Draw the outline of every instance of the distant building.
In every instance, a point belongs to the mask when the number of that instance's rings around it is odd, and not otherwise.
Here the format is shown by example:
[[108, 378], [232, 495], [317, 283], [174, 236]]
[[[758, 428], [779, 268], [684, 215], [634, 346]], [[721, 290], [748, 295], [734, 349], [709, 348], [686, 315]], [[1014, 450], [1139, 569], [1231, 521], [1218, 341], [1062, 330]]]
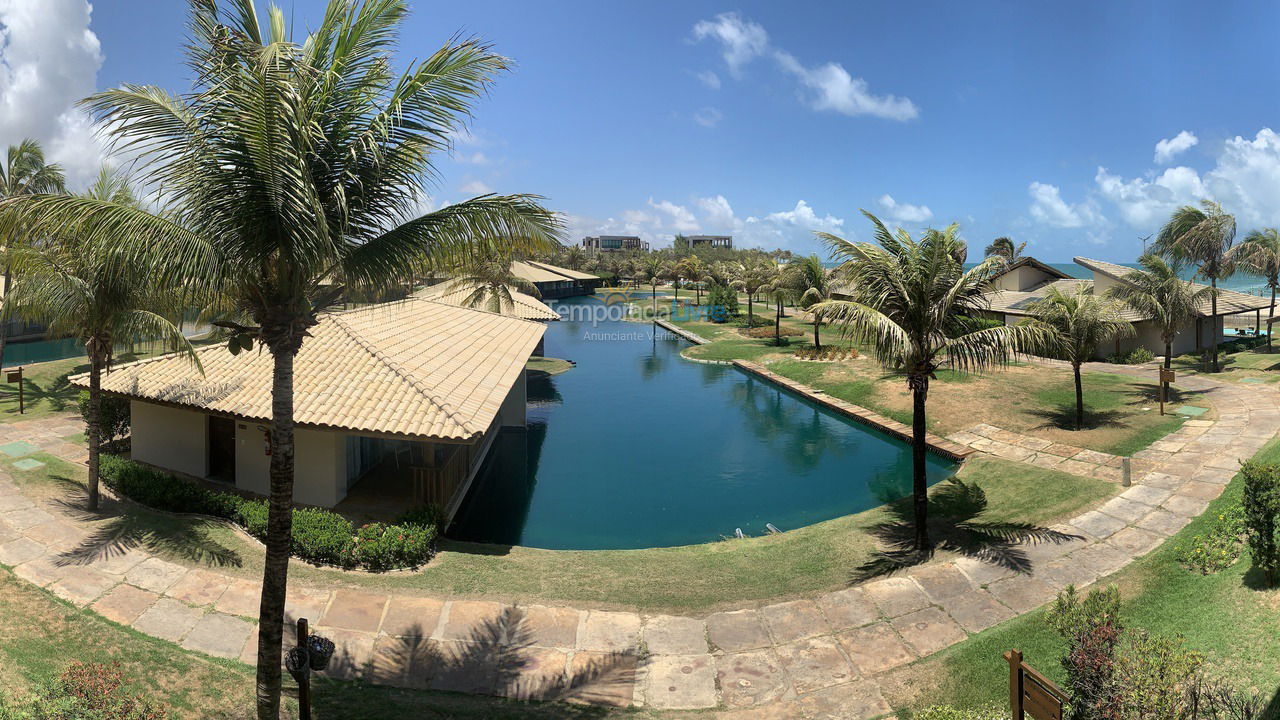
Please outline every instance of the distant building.
[[636, 236], [615, 236], [603, 235], [596, 237], [585, 237], [582, 241], [582, 248], [595, 252], [649, 251], [649, 243]]
[[699, 247], [705, 247], [717, 249], [732, 249], [733, 245], [732, 236], [704, 235], [691, 235], [683, 237], [687, 242], [689, 247], [695, 249]]

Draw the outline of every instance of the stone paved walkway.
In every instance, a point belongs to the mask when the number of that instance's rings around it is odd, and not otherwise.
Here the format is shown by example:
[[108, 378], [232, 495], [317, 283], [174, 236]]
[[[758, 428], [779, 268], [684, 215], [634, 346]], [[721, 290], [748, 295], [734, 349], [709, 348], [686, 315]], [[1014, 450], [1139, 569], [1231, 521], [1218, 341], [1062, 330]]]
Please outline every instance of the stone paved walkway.
[[[1151, 465], [1131, 487], [1100, 507], [1055, 527], [1057, 541], [1018, 544], [1000, 565], [969, 559], [940, 559], [899, 575], [804, 599], [695, 618], [399, 595], [291, 584], [289, 616], [304, 616], [340, 646], [333, 674], [399, 686], [678, 709], [721, 707], [726, 717], [871, 718], [890, 711], [879, 686], [886, 673], [1044, 603], [1066, 584], [1086, 585], [1112, 573], [1161, 544], [1218, 496], [1239, 465], [1280, 430], [1276, 391], [1189, 377], [1179, 385], [1201, 391], [1218, 408], [1218, 420], [1185, 427], [1145, 454]], [[109, 519], [89, 519], [61, 502], [34, 502], [6, 475], [0, 474], [0, 562], [28, 581], [111, 620], [206, 654], [253, 661], [258, 584], [207, 569], [189, 568], [153, 556], [143, 550], [103, 544], [102, 529]], [[0, 445], [25, 440], [58, 456], [75, 459], [84, 451], [60, 439], [81, 430], [74, 419], [64, 418], [0, 426]]]
[[[1024, 462], [1042, 467], [1115, 482], [1122, 481], [1122, 457], [1052, 441], [1003, 429], [987, 423], [981, 423], [971, 428], [947, 436], [950, 441], [1008, 460]], [[1181, 429], [1153, 445], [1160, 446], [1167, 441], [1181, 437], [1189, 438], [1203, 433], [1213, 422], [1205, 420], [1191, 420], [1182, 427], [1190, 432], [1181, 434]], [[1154, 461], [1138, 458], [1131, 460], [1131, 476], [1138, 476], [1154, 468]]]

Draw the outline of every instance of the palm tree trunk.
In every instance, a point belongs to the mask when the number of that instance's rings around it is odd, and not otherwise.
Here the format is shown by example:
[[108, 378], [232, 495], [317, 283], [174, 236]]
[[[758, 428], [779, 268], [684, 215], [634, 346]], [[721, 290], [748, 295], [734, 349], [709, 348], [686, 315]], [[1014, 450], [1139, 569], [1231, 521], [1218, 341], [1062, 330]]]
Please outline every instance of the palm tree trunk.
[[753, 301], [752, 294], [748, 292], [748, 305], [749, 309], [748, 328], [754, 327], [753, 310]]
[[[1274, 326], [1270, 319], [1274, 318], [1276, 302], [1276, 286], [1272, 284], [1271, 291], [1271, 297], [1270, 302], [1267, 341], [1268, 348], [1271, 348], [1271, 334]], [[3, 356], [3, 336], [0, 334], [0, 360]]]
[[[0, 319], [0, 369], [4, 368], [4, 357], [7, 340], [7, 331], [9, 323], [8, 319]], [[6, 296], [9, 292], [10, 274], [10, 266], [6, 264], [3, 274], [3, 283], [0, 288]]]
[[676, 277], [673, 282], [674, 298], [677, 302], [679, 298], [678, 291], [679, 293], [679, 286], [680, 278]]
[[1165, 347], [1164, 369], [1171, 369], [1171, 341], [1166, 340], [1164, 347]]
[[780, 332], [781, 308], [779, 303], [775, 318], [775, 344], [780, 345], [780, 341], [781, 337]]
[[655, 317], [657, 316], [656, 307], [656, 279], [655, 277], [651, 283], [651, 296], [652, 300], [653, 316]]
[[97, 348], [95, 343], [91, 341], [89, 345], [90, 372], [89, 405], [88, 417], [86, 422], [88, 449], [87, 507], [89, 511], [96, 512], [99, 506], [100, 448], [102, 440], [101, 435], [101, 374], [104, 363], [101, 352]]
[[1218, 351], [1219, 338], [1217, 306], [1216, 276], [1211, 279], [1212, 292], [1211, 301], [1211, 311], [1212, 315], [1210, 333], [1211, 331], [1211, 372], [1219, 372]]
[[257, 712], [259, 720], [278, 720], [281, 691], [281, 654], [291, 532], [294, 473], [294, 433], [293, 370], [295, 350], [285, 350], [273, 355], [272, 416], [269, 508], [265, 558], [260, 605], [257, 669]]
[[821, 347], [820, 342], [820, 333], [819, 331], [820, 323], [815, 321], [814, 324], [814, 336], [815, 350], [820, 351]]
[[1080, 430], [1083, 424], [1083, 416], [1084, 410], [1082, 389], [1081, 366], [1077, 363], [1073, 363], [1073, 369], [1076, 399], [1075, 424], [1075, 429]]
[[913, 392], [913, 426], [912, 431], [913, 493], [915, 530], [915, 548], [918, 553], [927, 552], [931, 545], [928, 528], [928, 495], [926, 453], [927, 452], [926, 405], [928, 386], [928, 376], [909, 379]]

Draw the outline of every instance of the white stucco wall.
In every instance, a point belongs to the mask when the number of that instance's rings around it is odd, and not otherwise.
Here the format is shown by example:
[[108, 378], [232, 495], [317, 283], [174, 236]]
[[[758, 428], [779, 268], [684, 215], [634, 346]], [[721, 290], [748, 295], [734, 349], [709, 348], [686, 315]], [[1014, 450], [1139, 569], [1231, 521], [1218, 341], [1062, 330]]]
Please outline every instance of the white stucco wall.
[[[295, 463], [294, 502], [330, 508], [346, 496], [346, 436], [341, 433], [300, 428], [295, 430]], [[266, 424], [236, 421], [236, 487], [266, 496], [269, 491], [269, 463], [263, 429], [268, 428]]]
[[1038, 269], [1028, 265], [1024, 265], [1002, 274], [994, 281], [994, 285], [1001, 290], [1025, 291], [1042, 284], [1052, 279], [1049, 275]]
[[131, 457], [138, 461], [158, 467], [202, 478], [208, 474], [208, 442], [207, 415], [197, 411], [174, 408], [134, 400], [130, 402], [131, 420]]

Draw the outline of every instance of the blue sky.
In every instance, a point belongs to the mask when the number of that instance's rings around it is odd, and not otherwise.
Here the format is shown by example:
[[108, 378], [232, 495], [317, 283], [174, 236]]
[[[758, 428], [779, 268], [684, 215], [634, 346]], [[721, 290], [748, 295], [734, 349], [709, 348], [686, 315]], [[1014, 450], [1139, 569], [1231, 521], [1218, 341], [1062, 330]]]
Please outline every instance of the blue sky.
[[[479, 106], [472, 130], [440, 164], [445, 180], [429, 190], [437, 203], [485, 191], [538, 193], [569, 217], [571, 242], [598, 232], [640, 234], [661, 245], [675, 232], [733, 233], [745, 244], [813, 251], [813, 229], [868, 239], [868, 224], [857, 211], [864, 207], [910, 229], [956, 221], [973, 245], [1006, 233], [1047, 261], [1067, 260], [1075, 253], [1127, 262], [1176, 205], [1212, 196], [1237, 215], [1242, 229], [1280, 223], [1280, 97], [1275, 91], [1280, 55], [1273, 48], [1280, 5], [1173, 2], [990, 3], [442, 2], [418, 0], [403, 35], [400, 62], [428, 54], [457, 33], [485, 38], [518, 64]], [[176, 91], [188, 87], [181, 52], [185, 2], [99, 0], [88, 13], [84, 0], [0, 0], [5, 39], [0, 61], [0, 143], [35, 133], [81, 178], [96, 159], [91, 138], [69, 107], [75, 96], [123, 82], [154, 83]], [[282, 2], [299, 29], [315, 21], [321, 1]]]

